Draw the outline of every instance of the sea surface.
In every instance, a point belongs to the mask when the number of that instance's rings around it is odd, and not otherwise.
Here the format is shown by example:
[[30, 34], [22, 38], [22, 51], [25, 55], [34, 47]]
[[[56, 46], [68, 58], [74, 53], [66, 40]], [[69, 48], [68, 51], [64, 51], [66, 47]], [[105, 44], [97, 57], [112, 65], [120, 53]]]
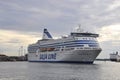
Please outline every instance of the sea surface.
[[120, 80], [120, 62], [100, 61], [95, 61], [94, 64], [73, 64], [57, 63], [42, 63], [20, 62], [0, 62], [0, 80]]

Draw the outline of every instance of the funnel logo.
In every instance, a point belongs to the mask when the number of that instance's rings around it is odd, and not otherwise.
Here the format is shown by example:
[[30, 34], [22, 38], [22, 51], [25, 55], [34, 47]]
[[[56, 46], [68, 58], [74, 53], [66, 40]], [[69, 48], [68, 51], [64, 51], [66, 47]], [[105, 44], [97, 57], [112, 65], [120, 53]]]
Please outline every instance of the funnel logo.
[[52, 39], [52, 37], [50, 33], [49, 33], [47, 29], [44, 29], [43, 35], [43, 39]]

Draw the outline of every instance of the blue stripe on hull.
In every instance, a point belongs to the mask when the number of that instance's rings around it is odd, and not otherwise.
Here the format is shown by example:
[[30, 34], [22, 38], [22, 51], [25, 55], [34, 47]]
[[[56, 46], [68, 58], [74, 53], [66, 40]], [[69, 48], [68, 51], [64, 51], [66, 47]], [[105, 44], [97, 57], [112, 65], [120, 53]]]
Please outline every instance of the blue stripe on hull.
[[76, 63], [89, 64], [93, 64], [93, 61], [28, 61], [31, 62], [39, 62], [52, 63]]

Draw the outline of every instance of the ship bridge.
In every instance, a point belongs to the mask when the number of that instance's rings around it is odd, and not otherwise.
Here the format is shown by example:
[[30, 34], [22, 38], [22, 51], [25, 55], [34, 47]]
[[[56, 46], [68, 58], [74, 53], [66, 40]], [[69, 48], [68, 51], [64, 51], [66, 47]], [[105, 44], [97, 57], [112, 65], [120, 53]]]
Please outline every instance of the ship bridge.
[[73, 32], [72, 31], [71, 36], [78, 37], [96, 37], [94, 38], [99, 37], [99, 34], [87, 33], [81, 33]]

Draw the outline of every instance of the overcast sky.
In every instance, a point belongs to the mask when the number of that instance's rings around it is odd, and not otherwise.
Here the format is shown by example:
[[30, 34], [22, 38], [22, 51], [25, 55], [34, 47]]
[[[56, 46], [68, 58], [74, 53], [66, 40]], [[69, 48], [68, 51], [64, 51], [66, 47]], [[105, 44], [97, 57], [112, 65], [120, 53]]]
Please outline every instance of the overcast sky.
[[98, 33], [100, 36], [98, 39], [103, 50], [99, 56], [101, 58], [108, 58], [110, 53], [117, 51], [119, 51], [120, 53], [120, 0], [0, 0], [0, 49], [0, 53], [8, 55], [18, 55], [18, 53], [20, 46], [23, 46], [26, 50], [28, 45], [28, 44], [36, 42], [36, 41], [42, 37], [42, 32], [43, 28], [48, 28], [48, 29], [54, 37], [60, 37], [58, 36], [69, 34], [74, 28], [78, 26], [78, 24], [81, 24], [81, 26], [85, 31]]

